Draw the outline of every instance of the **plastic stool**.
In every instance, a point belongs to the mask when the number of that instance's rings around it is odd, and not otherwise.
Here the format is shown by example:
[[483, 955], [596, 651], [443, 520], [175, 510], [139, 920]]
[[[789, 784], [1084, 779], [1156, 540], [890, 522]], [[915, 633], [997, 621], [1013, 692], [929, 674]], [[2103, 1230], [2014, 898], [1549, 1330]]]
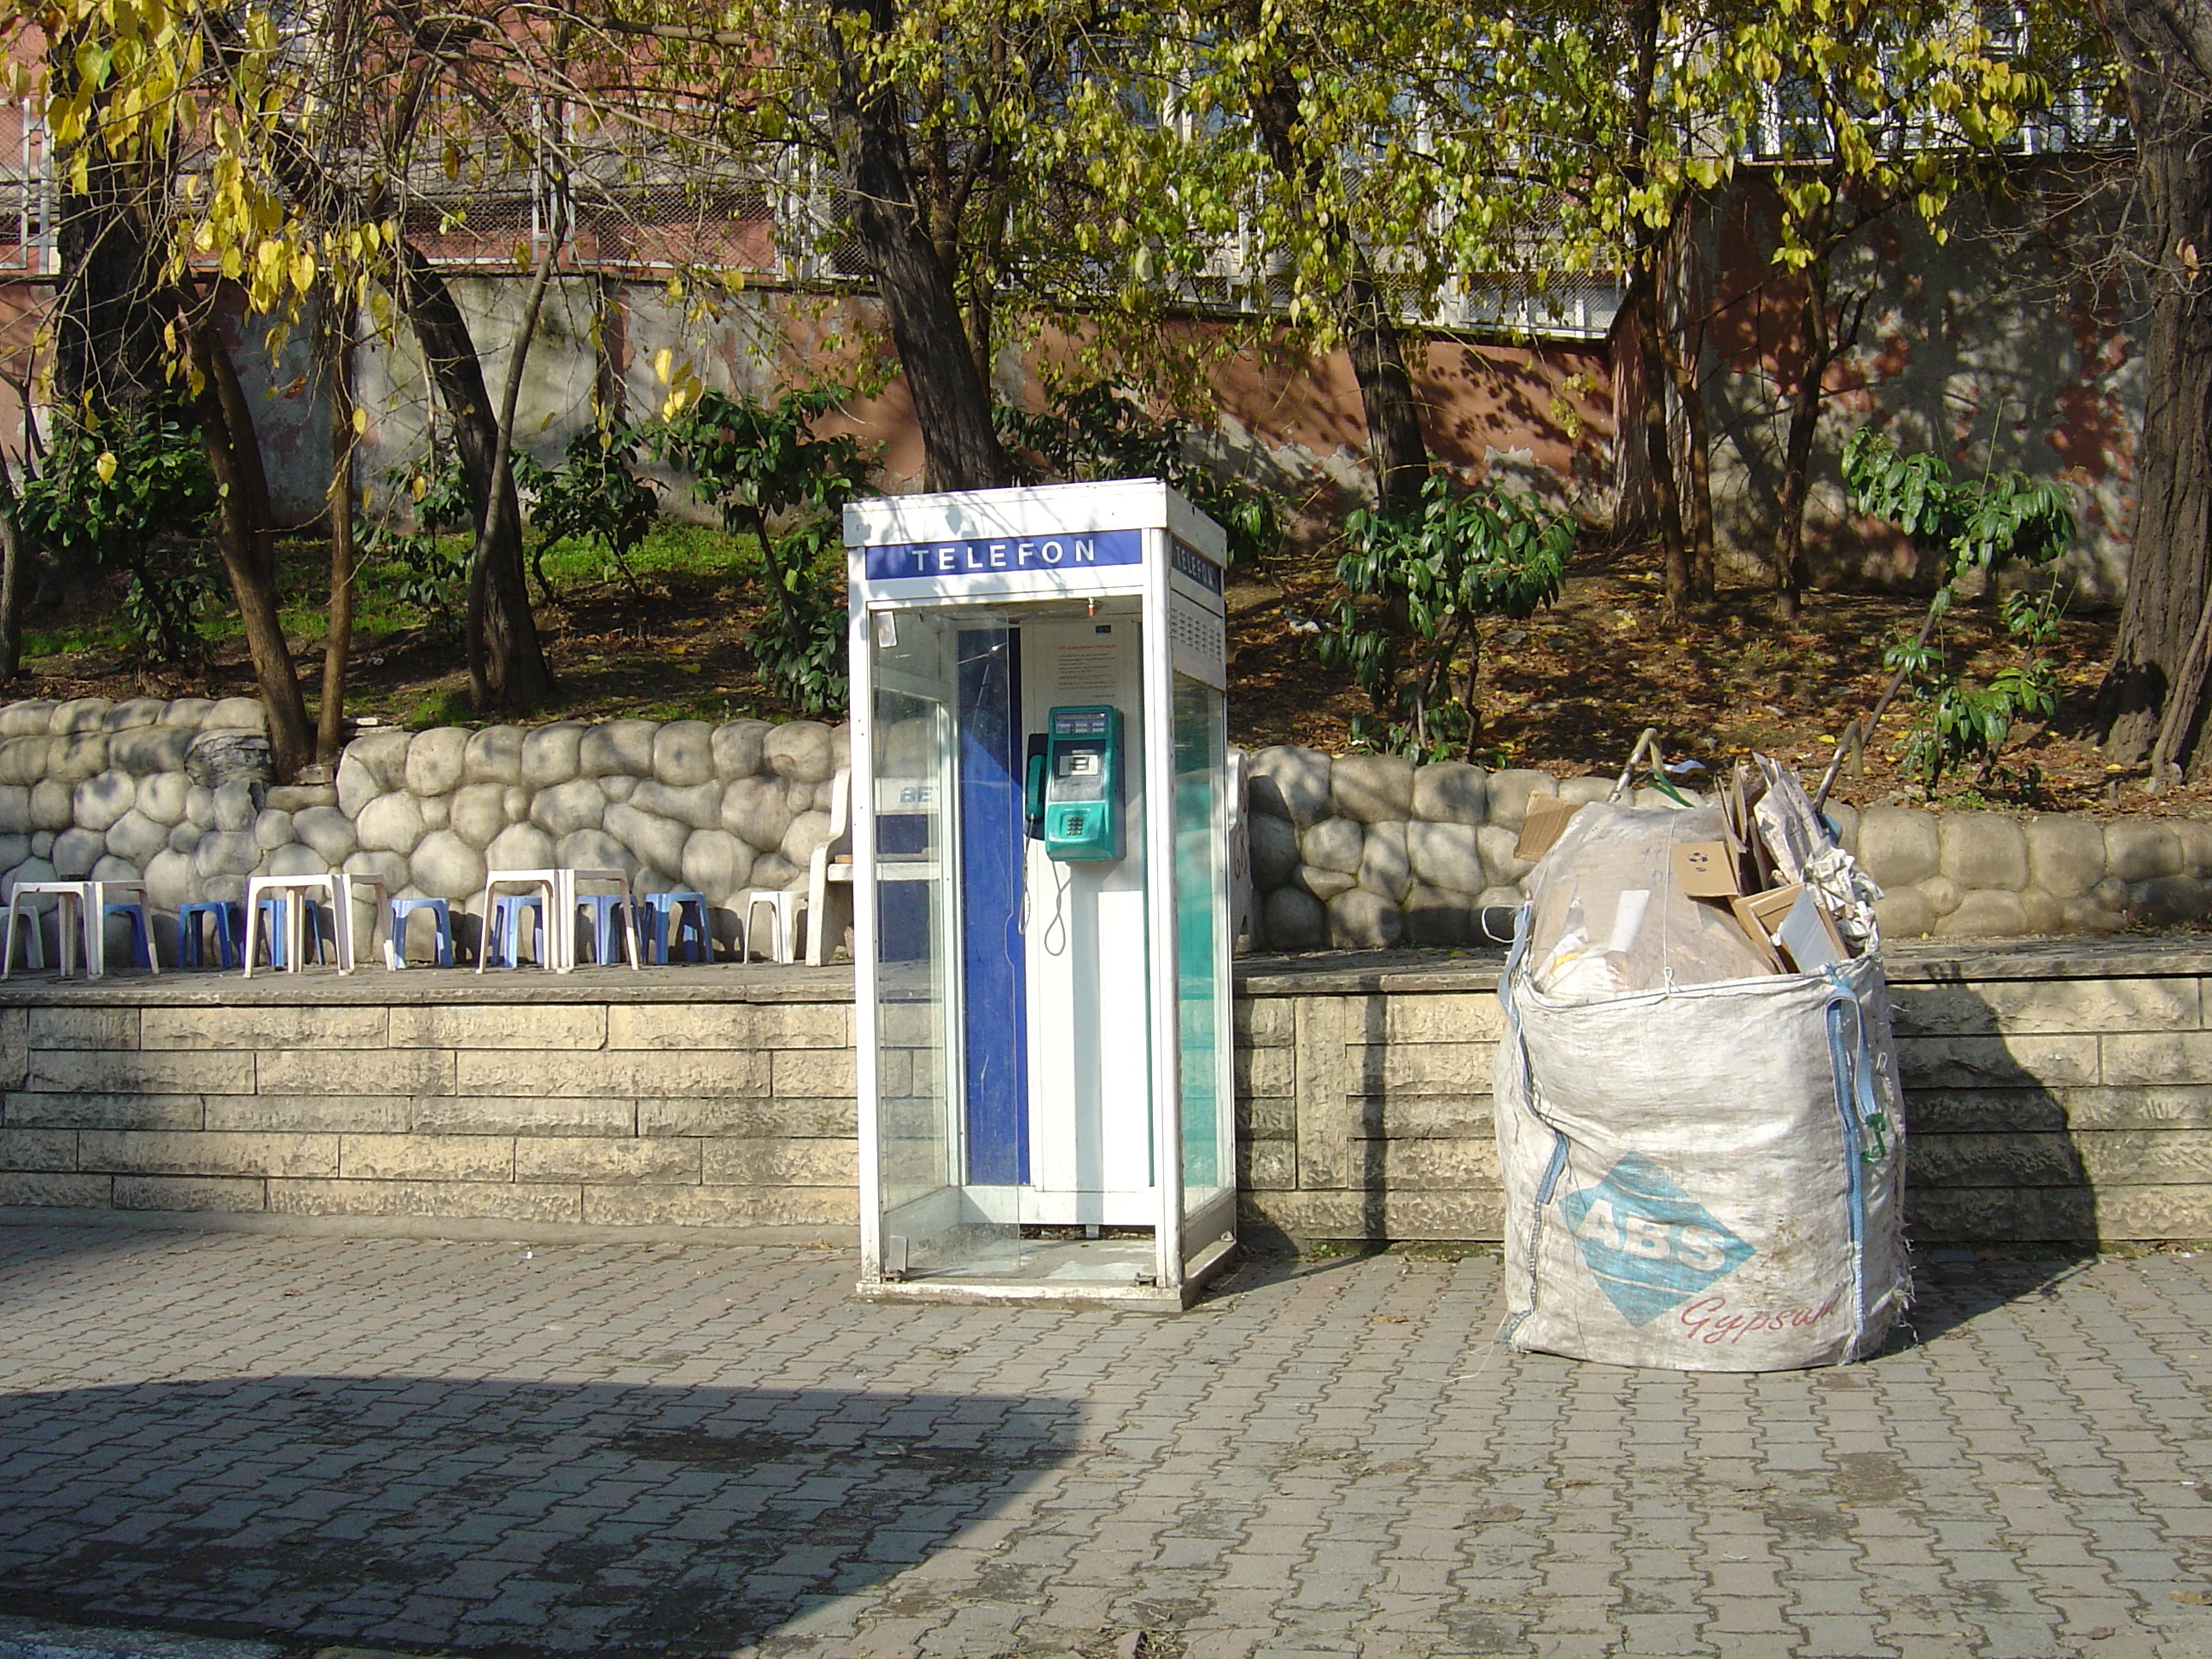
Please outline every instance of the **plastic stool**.
[[495, 896], [483, 935], [483, 964], [519, 967], [520, 916], [526, 910], [531, 913], [533, 949], [542, 965], [544, 957], [544, 903], [538, 894], [516, 893]]
[[641, 916], [644, 951], [648, 961], [666, 964], [672, 943], [684, 950], [685, 961], [700, 962], [711, 961], [712, 949], [706, 902], [702, 893], [687, 891], [647, 894], [643, 898]]
[[[4, 957], [11, 967], [17, 938], [26, 938], [25, 963], [27, 968], [44, 970], [46, 962], [40, 925], [41, 912], [35, 909], [19, 909], [11, 904], [5, 913], [6, 934]], [[58, 901], [54, 912], [62, 953], [65, 960], [70, 955], [64, 931], [68, 922], [66, 906]]]
[[137, 902], [114, 902], [102, 905], [102, 927], [107, 916], [122, 916], [127, 920], [131, 931], [131, 948], [139, 964], [155, 973], [159, 972], [145, 904]]
[[452, 968], [454, 964], [453, 943], [449, 902], [435, 896], [392, 900], [389, 904], [388, 944], [390, 947], [389, 965], [404, 969], [406, 964], [407, 919], [416, 912], [428, 912], [434, 922], [434, 960], [438, 967]]
[[791, 890], [746, 889], [737, 895], [738, 905], [738, 958], [741, 963], [750, 959], [753, 920], [757, 906], [767, 905], [771, 910], [771, 933], [769, 959], [779, 963], [791, 963], [797, 960], [799, 916], [805, 903], [805, 895]]
[[[273, 969], [284, 969], [284, 942], [288, 917], [286, 906], [293, 901], [281, 897], [262, 897], [258, 902], [263, 933], [266, 939], [270, 967]], [[322, 943], [319, 905], [311, 897], [303, 896], [298, 901], [304, 905], [302, 933], [303, 953], [319, 964], [326, 961]]]
[[178, 907], [179, 946], [179, 966], [197, 970], [204, 966], [204, 923], [211, 921], [214, 925], [217, 961], [224, 970], [238, 968], [242, 924], [241, 907], [234, 902], [208, 901], [185, 903]]
[[619, 894], [579, 895], [576, 903], [579, 915], [589, 914], [594, 963], [604, 965], [620, 962], [624, 957], [622, 932], [625, 919], [623, 910], [626, 900]]

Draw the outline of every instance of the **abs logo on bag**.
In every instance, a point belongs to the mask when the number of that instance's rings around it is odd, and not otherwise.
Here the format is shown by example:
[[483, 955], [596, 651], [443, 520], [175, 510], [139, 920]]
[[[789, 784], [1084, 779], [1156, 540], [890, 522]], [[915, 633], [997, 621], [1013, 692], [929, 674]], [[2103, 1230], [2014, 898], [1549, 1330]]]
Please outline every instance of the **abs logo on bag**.
[[1650, 1160], [1633, 1152], [1622, 1157], [1598, 1183], [1560, 1198], [1558, 1206], [1600, 1288], [1630, 1324], [1641, 1328], [1737, 1269], [1757, 1252], [1691, 1198]]

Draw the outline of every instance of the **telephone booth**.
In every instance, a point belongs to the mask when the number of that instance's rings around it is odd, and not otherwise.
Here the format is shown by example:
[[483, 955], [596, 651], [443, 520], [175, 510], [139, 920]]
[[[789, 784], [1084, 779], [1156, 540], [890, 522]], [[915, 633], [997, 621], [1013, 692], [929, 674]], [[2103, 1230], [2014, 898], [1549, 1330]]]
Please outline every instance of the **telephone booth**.
[[1236, 1195], [1231, 1011], [1223, 532], [1163, 483], [1147, 480], [874, 499], [846, 508], [850, 597], [862, 1295], [938, 1300], [1052, 1298], [1181, 1309], [1235, 1248]]

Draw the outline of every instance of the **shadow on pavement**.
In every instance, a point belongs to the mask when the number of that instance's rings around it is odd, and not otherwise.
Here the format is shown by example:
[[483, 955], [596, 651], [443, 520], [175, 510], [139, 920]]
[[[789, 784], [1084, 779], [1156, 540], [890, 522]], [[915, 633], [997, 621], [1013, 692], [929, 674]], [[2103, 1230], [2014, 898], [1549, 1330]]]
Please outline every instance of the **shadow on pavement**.
[[2010, 1250], [1932, 1248], [1914, 1252], [1915, 1299], [1880, 1352], [1893, 1353], [1936, 1340], [2008, 1304], [2050, 1296], [2063, 1281], [2096, 1263], [2094, 1248], [2059, 1243], [2039, 1247], [2015, 1247]]
[[216, 1634], [479, 1653], [702, 1656], [741, 1648], [827, 1601], [915, 1566], [1066, 1457], [1079, 1407], [1068, 1399], [307, 1376], [30, 1392], [0, 1399], [0, 1611], [87, 1622], [136, 1622]]

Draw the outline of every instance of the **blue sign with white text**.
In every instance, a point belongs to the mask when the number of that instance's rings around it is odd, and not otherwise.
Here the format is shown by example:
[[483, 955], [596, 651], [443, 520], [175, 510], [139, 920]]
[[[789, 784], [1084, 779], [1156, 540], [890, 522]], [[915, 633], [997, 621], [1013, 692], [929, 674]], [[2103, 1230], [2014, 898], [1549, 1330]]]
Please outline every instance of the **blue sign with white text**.
[[864, 549], [865, 576], [870, 581], [1130, 566], [1142, 563], [1142, 531], [1122, 530], [1049, 533], [1037, 536], [880, 545]]
[[1640, 1328], [1733, 1272], [1756, 1254], [1753, 1247], [1729, 1230], [1647, 1158], [1632, 1152], [1620, 1158], [1598, 1184], [1565, 1195], [1559, 1206], [1598, 1285], [1629, 1323]]

